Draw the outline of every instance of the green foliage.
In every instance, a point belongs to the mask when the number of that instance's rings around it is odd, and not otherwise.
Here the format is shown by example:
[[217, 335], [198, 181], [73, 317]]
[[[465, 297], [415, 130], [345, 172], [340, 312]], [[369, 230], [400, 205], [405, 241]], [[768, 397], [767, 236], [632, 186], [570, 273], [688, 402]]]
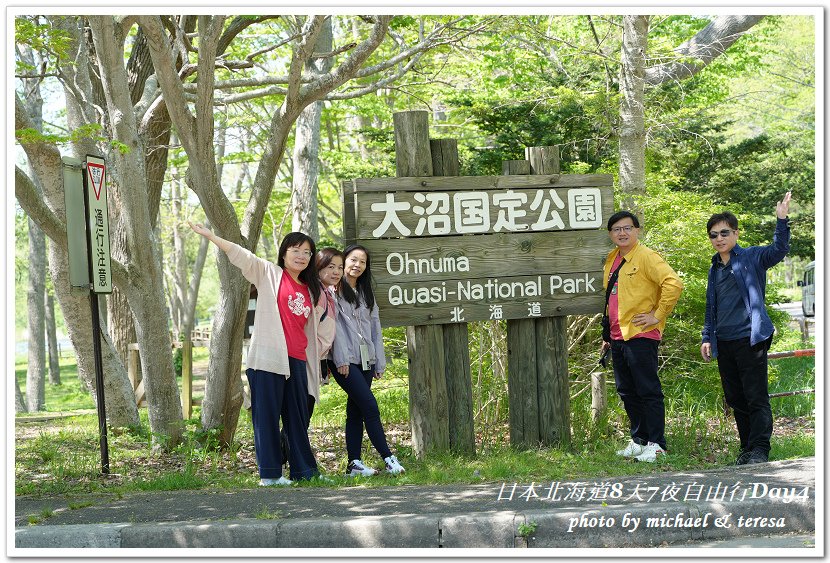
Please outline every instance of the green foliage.
[[[17, 16], [14, 21], [15, 29], [15, 43], [25, 45], [33, 50], [51, 54], [54, 58], [63, 58], [67, 56], [67, 51], [70, 44], [70, 38], [66, 32], [47, 23], [43, 23], [39, 16]], [[45, 71], [46, 69], [36, 69], [24, 64], [16, 58], [16, 74], [32, 74]]]
[[110, 139], [106, 136], [102, 134], [103, 128], [98, 124], [92, 123], [88, 123], [77, 127], [68, 134], [44, 133], [35, 129], [29, 128], [19, 129], [15, 130], [15, 137], [18, 143], [22, 145], [45, 143], [61, 144], [76, 143], [85, 140], [106, 143], [113, 149], [123, 154], [129, 153], [130, 149], [127, 145], [114, 139]]
[[530, 521], [526, 523], [521, 523], [517, 528], [517, 534], [522, 537], [527, 538], [535, 533], [538, 527], [538, 523], [534, 521]]

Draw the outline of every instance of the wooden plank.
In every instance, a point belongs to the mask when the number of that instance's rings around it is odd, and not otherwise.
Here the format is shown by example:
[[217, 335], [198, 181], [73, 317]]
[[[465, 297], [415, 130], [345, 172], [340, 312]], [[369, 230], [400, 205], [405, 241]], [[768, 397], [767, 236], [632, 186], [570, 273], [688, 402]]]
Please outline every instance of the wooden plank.
[[602, 228], [613, 211], [613, 189], [609, 186], [577, 187], [560, 187], [539, 186], [496, 191], [474, 190], [451, 192], [446, 190], [430, 193], [423, 191], [401, 191], [393, 193], [374, 192], [358, 195], [356, 205], [357, 239], [454, 236], [463, 235], [476, 235], [501, 232], [556, 232]]
[[342, 202], [343, 210], [343, 231], [344, 247], [354, 243], [357, 238], [357, 230], [355, 200], [355, 191], [354, 182], [350, 181], [341, 182], [343, 198]]
[[449, 445], [450, 449], [458, 453], [475, 454], [475, 438], [469, 346], [468, 323], [442, 324], [444, 343], [447, 398]]
[[428, 111], [416, 110], [415, 111], [397, 112], [393, 114], [393, 121], [395, 141], [396, 171], [398, 176], [417, 177], [432, 176], [433, 172], [429, 141], [429, 134]]
[[183, 414], [185, 420], [189, 419], [192, 413], [193, 400], [192, 397], [192, 359], [193, 343], [188, 340], [183, 343], [182, 350], [182, 392]]
[[536, 355], [533, 320], [513, 320], [508, 322], [507, 340], [508, 348], [508, 387], [510, 442], [513, 447], [528, 447], [537, 446], [539, 437], [538, 416], [536, 405], [536, 378], [535, 371]]
[[613, 186], [613, 176], [609, 174], [544, 174], [542, 175], [512, 176], [442, 176], [423, 177], [417, 176], [390, 178], [367, 178], [354, 180], [356, 190], [361, 198], [364, 192], [430, 191], [480, 190], [533, 188], [542, 187], [590, 187]]
[[134, 391], [138, 388], [139, 383], [140, 365], [139, 352], [137, 343], [130, 343], [128, 346], [128, 367], [127, 365], [128, 377]]
[[559, 146], [555, 145], [554, 146], [526, 147], [525, 151], [525, 155], [530, 168], [528, 174], [537, 175], [556, 175], [560, 173], [560, 153]]
[[[475, 429], [473, 411], [472, 383], [469, 350], [468, 324], [462, 323], [441, 325], [443, 333], [448, 416], [447, 421], [450, 449], [457, 453], [471, 455], [475, 454]], [[434, 173], [443, 176], [458, 176], [460, 167], [458, 156], [457, 143], [456, 139], [430, 139], [430, 146]]]
[[567, 318], [563, 316], [535, 320], [537, 356], [537, 379], [540, 438], [541, 443], [547, 446], [561, 446], [570, 443], [570, 404], [567, 361], [568, 355], [567, 328]]
[[502, 162], [502, 175], [525, 175], [530, 174], [530, 163], [526, 160], [507, 160]]
[[378, 284], [405, 284], [464, 279], [479, 279], [523, 275], [569, 273], [601, 269], [606, 255], [612, 246], [605, 230], [558, 232], [554, 237], [549, 233], [502, 233], [490, 235], [425, 239], [405, 239], [396, 242], [358, 239], [371, 254], [373, 277]]
[[[407, 331], [407, 343], [409, 364], [410, 425], [412, 432], [412, 445], [416, 456], [422, 457], [430, 450], [447, 450], [449, 446], [449, 431], [447, 423], [447, 397], [443, 331], [441, 326], [408, 326]], [[393, 114], [396, 148], [396, 171], [398, 176], [429, 176], [433, 173], [428, 134], [428, 117], [426, 111], [402, 112]]]
[[[568, 369], [568, 351], [567, 318], [563, 316], [538, 319], [534, 320], [536, 352], [536, 384], [540, 442], [546, 446], [564, 445], [570, 443], [570, 403]], [[556, 174], [560, 172], [559, 146], [547, 146], [545, 147], [526, 147], [525, 154], [531, 168], [531, 175]], [[613, 194], [608, 203], [612, 205], [610, 211], [603, 210], [603, 218], [613, 213]]]
[[412, 431], [412, 445], [417, 457], [421, 458], [431, 450], [446, 451], [449, 447], [449, 428], [446, 422], [448, 417], [447, 406], [448, 401], [445, 374], [445, 363], [442, 326], [407, 326], [407, 340], [409, 364], [410, 421]]
[[440, 176], [458, 176], [460, 172], [460, 166], [458, 156], [457, 143], [457, 139], [430, 139], [430, 149], [434, 174]]

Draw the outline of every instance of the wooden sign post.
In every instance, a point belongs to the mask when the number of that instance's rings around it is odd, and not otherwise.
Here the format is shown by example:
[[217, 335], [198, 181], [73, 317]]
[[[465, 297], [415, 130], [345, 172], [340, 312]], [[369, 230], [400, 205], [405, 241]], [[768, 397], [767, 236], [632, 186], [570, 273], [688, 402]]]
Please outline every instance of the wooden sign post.
[[397, 178], [359, 179], [344, 183], [344, 239], [364, 245], [371, 254], [383, 326], [407, 326], [410, 373], [410, 410], [414, 449], [419, 456], [430, 449], [474, 451], [467, 323], [476, 320], [509, 320], [511, 441], [522, 446], [551, 445], [569, 440], [569, 423], [565, 315], [599, 312], [603, 307], [602, 258], [608, 251], [608, 236], [601, 227], [614, 208], [611, 175], [560, 175], [556, 147], [531, 148], [527, 160], [507, 165], [504, 176], [458, 177], [457, 153], [451, 140], [428, 140], [428, 112], [406, 112], [394, 114]]

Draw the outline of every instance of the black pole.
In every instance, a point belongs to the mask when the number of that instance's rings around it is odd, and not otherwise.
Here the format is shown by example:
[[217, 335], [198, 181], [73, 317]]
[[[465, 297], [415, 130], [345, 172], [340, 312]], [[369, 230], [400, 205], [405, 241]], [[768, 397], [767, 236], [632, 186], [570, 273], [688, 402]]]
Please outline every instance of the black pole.
[[109, 475], [109, 461], [105, 406], [103, 367], [101, 344], [101, 332], [98, 294], [93, 291], [94, 278], [91, 239], [90, 235], [91, 229], [89, 214], [88, 195], [88, 176], [86, 164], [82, 166], [84, 172], [83, 177], [85, 216], [90, 287], [90, 301], [92, 320], [92, 335], [96, 376], [96, 392], [99, 429], [99, 440], [101, 455], [102, 474]]
[[98, 295], [90, 290], [90, 298], [92, 317], [93, 342], [96, 377], [96, 392], [99, 427], [102, 472], [107, 476], [109, 473], [109, 464], [107, 430], [106, 422], [102, 354], [100, 339], [101, 332], [99, 310]]

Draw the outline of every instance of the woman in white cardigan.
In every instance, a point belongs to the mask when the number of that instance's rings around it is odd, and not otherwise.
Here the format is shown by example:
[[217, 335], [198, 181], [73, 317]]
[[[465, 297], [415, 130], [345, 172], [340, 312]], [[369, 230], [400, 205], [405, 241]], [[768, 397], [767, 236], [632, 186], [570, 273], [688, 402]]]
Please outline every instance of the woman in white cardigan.
[[314, 241], [305, 234], [297, 232], [289, 233], [281, 243], [276, 264], [260, 258], [244, 248], [219, 237], [201, 225], [189, 224], [194, 231], [217, 245], [240, 270], [245, 278], [257, 287], [258, 296], [253, 332], [248, 350], [246, 372], [251, 392], [251, 413], [254, 431], [255, 447], [261, 486], [288, 485], [293, 482], [282, 475], [283, 460], [280, 445], [280, 419], [290, 444], [289, 462], [291, 479], [309, 479], [320, 474], [309, 441], [307, 429], [309, 395], [319, 400], [320, 369], [317, 330], [322, 311], [317, 305], [320, 299], [320, 284], [313, 260], [315, 249]]

